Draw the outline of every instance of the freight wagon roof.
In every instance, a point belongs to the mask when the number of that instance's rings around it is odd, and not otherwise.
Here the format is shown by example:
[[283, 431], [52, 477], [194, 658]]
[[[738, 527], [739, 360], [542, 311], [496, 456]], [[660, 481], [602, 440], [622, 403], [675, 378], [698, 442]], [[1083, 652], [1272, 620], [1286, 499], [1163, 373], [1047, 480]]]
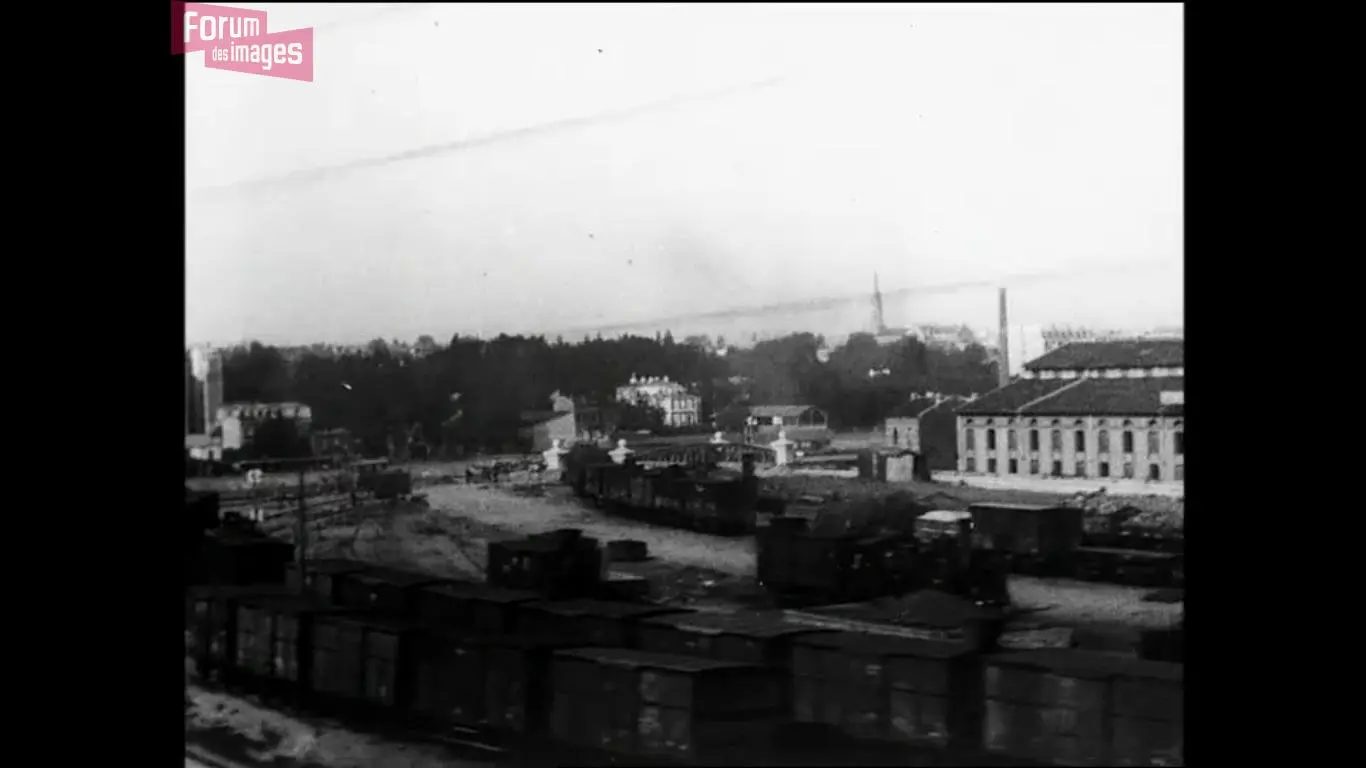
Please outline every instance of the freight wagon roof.
[[422, 630], [422, 626], [399, 619], [362, 612], [345, 612], [316, 617], [321, 621], [335, 624], [338, 623], [345, 624], [366, 629], [397, 634]]
[[679, 613], [692, 613], [685, 609], [671, 608], [654, 604], [584, 599], [559, 601], [538, 601], [522, 606], [564, 616], [595, 616], [617, 618], [652, 616]]
[[988, 666], [1013, 667], [1041, 670], [1063, 676], [1081, 679], [1104, 680], [1120, 674], [1127, 669], [1132, 669], [1133, 660], [1109, 654], [1068, 649], [1039, 649], [1000, 654], [990, 654], [985, 657], [985, 662]]
[[884, 598], [857, 604], [811, 609], [811, 613], [828, 615], [878, 623], [888, 623], [898, 626], [940, 629], [953, 629], [962, 627], [970, 622], [993, 618], [996, 614], [964, 599], [932, 589], [923, 589], [902, 598]]
[[1184, 665], [1180, 663], [1139, 659], [1130, 659], [1120, 670], [1119, 674], [1123, 677], [1145, 679], [1182, 684], [1184, 680]]
[[271, 584], [259, 585], [202, 585], [189, 587], [186, 595], [192, 599], [224, 599], [271, 595], [288, 595], [297, 593], [283, 585]]
[[615, 648], [581, 648], [558, 651], [557, 656], [582, 659], [602, 664], [635, 668], [641, 667], [689, 673], [719, 670], [753, 669], [755, 665], [732, 662], [727, 662], [710, 659]]
[[1076, 509], [1057, 505], [1044, 505], [1020, 503], [990, 502], [979, 502], [970, 504], [969, 509], [974, 510], [980, 509], [985, 510], [1010, 511], [1015, 512], [1044, 512], [1065, 510], [1069, 511]]
[[1055, 393], [1067, 386], [1076, 383], [1076, 380], [1045, 379], [1020, 379], [1000, 388], [993, 390], [962, 406], [958, 411], [958, 415], [1007, 415], [1016, 413], [1029, 404]]
[[542, 597], [536, 592], [511, 589], [487, 584], [450, 581], [445, 581], [435, 584], [425, 585], [419, 588], [421, 592], [438, 594], [461, 599], [472, 599], [505, 604], [520, 602], [529, 602], [538, 600]]
[[[365, 570], [373, 566], [360, 561], [328, 558], [330, 559], [308, 560], [305, 565], [306, 569], [309, 573], [330, 575]], [[298, 565], [291, 563], [289, 567], [294, 568]]]
[[241, 605], [248, 607], [256, 607], [283, 613], [336, 612], [353, 612], [357, 609], [334, 605], [326, 600], [313, 595], [293, 594], [275, 594], [273, 595], [252, 595], [243, 597], [240, 601]]
[[730, 634], [758, 638], [770, 638], [816, 631], [811, 627], [792, 622], [781, 615], [700, 613], [654, 617], [644, 620], [646, 624], [670, 626], [680, 629], [700, 632], [704, 634]]
[[396, 569], [380, 566], [372, 566], [351, 576], [355, 580], [365, 583], [372, 583], [383, 584], [401, 587], [409, 587], [444, 582], [448, 579], [427, 574]]
[[880, 656], [908, 656], [942, 660], [976, 655], [977, 651], [961, 643], [937, 641], [849, 631], [834, 631], [800, 638], [796, 641], [799, 645], [841, 650]]
[[971, 519], [971, 513], [963, 511], [939, 510], [933, 510], [922, 515], [917, 519], [932, 522], [938, 522], [949, 523], [958, 522], [967, 519]]
[[1024, 364], [1027, 370], [1075, 370], [1088, 369], [1176, 367], [1184, 365], [1184, 341], [1179, 339], [1132, 339], [1124, 340], [1071, 343]]

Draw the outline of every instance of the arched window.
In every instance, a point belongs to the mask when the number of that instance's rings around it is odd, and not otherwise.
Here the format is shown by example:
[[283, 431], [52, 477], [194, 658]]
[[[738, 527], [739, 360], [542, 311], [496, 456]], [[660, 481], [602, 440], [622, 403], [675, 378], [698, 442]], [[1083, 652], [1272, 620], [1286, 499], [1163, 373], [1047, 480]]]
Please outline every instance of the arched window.
[[1147, 433], [1147, 453], [1150, 455], [1156, 455], [1160, 453], [1160, 434], [1156, 428], [1150, 428]]
[[1053, 453], [1061, 453], [1063, 449], [1062, 446], [1062, 431], [1056, 428], [1051, 430], [1050, 437], [1050, 448]]
[[1102, 453], [1108, 453], [1110, 449], [1109, 430], [1103, 428], [1098, 431], [1098, 450]]

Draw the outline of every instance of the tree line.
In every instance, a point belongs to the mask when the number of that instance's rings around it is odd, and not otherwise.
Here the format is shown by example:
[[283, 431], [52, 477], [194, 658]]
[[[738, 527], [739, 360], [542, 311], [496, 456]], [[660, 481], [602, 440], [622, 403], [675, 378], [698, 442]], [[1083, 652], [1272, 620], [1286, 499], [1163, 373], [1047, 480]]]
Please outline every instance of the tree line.
[[[398, 445], [419, 444], [449, 453], [460, 450], [502, 450], [516, 444], [523, 411], [549, 409], [553, 391], [592, 404], [610, 404], [631, 376], [668, 376], [701, 397], [703, 431], [717, 418], [725, 429], [750, 404], [813, 404], [825, 410], [835, 428], [867, 428], [879, 423], [914, 395], [929, 392], [964, 395], [985, 392], [996, 385], [995, 364], [980, 345], [957, 350], [928, 347], [912, 336], [883, 347], [868, 334], [855, 334], [821, 361], [822, 338], [808, 333], [793, 334], [741, 349], [696, 336], [677, 343], [668, 333], [652, 338], [631, 335], [569, 343], [561, 339], [501, 335], [490, 340], [456, 335], [444, 347], [424, 337], [417, 345], [400, 347], [378, 340], [361, 349], [279, 348], [254, 342], [223, 352], [224, 402], [299, 402], [311, 406], [314, 430], [343, 427], [363, 443], [367, 453], [384, 454]], [[658, 413], [627, 407], [623, 427], [658, 426]], [[187, 386], [195, 386], [187, 364]]]

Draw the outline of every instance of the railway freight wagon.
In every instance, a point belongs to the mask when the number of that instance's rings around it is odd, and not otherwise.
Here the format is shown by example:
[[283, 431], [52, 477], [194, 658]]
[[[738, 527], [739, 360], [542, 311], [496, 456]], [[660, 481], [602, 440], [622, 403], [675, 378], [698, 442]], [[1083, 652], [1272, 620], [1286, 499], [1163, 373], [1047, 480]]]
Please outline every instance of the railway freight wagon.
[[987, 602], [1004, 604], [1009, 602], [1005, 569], [989, 553], [964, 549], [962, 544], [941, 537], [923, 541], [909, 533], [823, 533], [811, 530], [806, 519], [776, 515], [756, 531], [757, 573], [760, 582], [778, 601], [791, 604], [849, 602], [903, 594], [914, 589], [933, 588]]
[[560, 743], [633, 758], [642, 758], [694, 765], [747, 765], [770, 750], [778, 730], [787, 718], [780, 676], [772, 667], [615, 648], [586, 648], [556, 653], [552, 668], [551, 736]]
[[740, 478], [716, 479], [696, 470], [676, 465], [652, 469], [628, 460], [625, 464], [600, 463], [583, 466], [572, 479], [576, 491], [580, 496], [591, 500], [606, 513], [659, 525], [724, 535], [741, 535], [754, 532], [759, 504], [758, 480], [752, 473], [753, 462], [746, 461], [747, 472]]
[[1001, 557], [1012, 572], [1033, 575], [1057, 576], [1151, 587], [1179, 587], [1184, 585], [1183, 547], [1179, 540], [1169, 537], [1145, 537], [1141, 548], [1123, 548], [1119, 546], [1095, 546], [1099, 543], [1118, 545], [1133, 542], [1135, 536], [1104, 538], [1089, 536], [1084, 529], [1084, 511], [1078, 508], [1022, 504], [980, 503], [970, 505], [972, 548]]
[[[633, 761], [673, 764], [788, 762], [798, 757], [833, 763], [840, 754], [888, 755], [898, 764], [984, 764], [989, 756], [1011, 764], [1116, 765], [1179, 764], [1182, 758], [1181, 665], [1075, 651], [980, 653], [965, 643], [879, 636], [814, 628], [775, 616], [710, 614], [610, 602], [529, 600], [521, 594], [483, 584], [425, 583], [416, 575], [404, 580], [407, 599], [342, 610], [318, 597], [284, 596], [280, 584], [199, 588], [187, 603], [187, 653], [220, 680], [253, 690], [295, 695], [309, 710], [345, 713], [361, 724], [378, 720], [420, 725], [427, 734], [463, 734], [518, 750], [524, 765], [559, 765], [571, 750], [588, 749], [582, 761], [601, 763], [610, 752]], [[824, 747], [801, 741], [802, 734], [841, 734]], [[323, 583], [307, 573], [296, 585]], [[383, 616], [374, 606], [392, 605]]]

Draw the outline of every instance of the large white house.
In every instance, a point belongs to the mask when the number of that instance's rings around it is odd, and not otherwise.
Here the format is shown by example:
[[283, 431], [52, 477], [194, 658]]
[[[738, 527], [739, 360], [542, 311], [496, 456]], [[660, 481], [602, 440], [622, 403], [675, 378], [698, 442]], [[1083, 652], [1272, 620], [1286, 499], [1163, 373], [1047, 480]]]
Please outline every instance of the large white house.
[[633, 374], [628, 384], [617, 387], [616, 398], [619, 402], [630, 403], [643, 403], [659, 408], [663, 413], [663, 425], [673, 427], [695, 425], [699, 423], [701, 412], [701, 400], [699, 396], [690, 393], [682, 383], [672, 381], [667, 377], [638, 377]]

